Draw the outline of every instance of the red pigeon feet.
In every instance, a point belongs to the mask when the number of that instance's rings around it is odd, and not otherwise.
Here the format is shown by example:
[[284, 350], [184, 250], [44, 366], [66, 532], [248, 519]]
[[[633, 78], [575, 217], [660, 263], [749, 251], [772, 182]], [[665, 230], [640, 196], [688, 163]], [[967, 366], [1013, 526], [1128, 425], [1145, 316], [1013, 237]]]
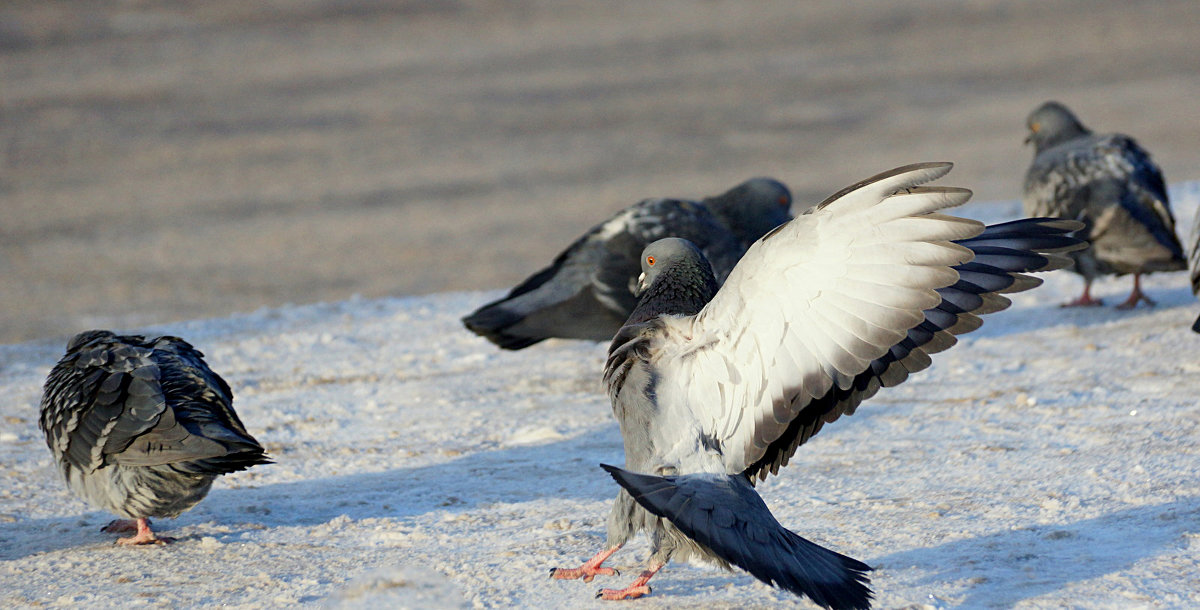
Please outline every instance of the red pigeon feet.
[[581, 579], [585, 582], [591, 582], [596, 575], [619, 575], [618, 570], [599, 566], [621, 547], [615, 547], [600, 552], [578, 568], [551, 568], [550, 577], [554, 579]]
[[651, 593], [651, 589], [647, 584], [650, 579], [663, 567], [663, 563], [659, 565], [651, 565], [648, 569], [644, 571], [627, 587], [623, 589], [603, 589], [598, 592], [596, 596], [599, 599], [618, 601], [616, 600], [636, 599]]
[[1130, 294], [1126, 300], [1120, 304], [1116, 306], [1116, 309], [1123, 310], [1127, 310], [1135, 308], [1139, 302], [1145, 302], [1149, 307], [1153, 307], [1157, 304], [1144, 294], [1140, 288], [1140, 275], [1135, 274], [1134, 279], [1134, 285]]
[[173, 537], [157, 537], [151, 529], [149, 520], [145, 518], [134, 520], [115, 520], [104, 527], [102, 531], [113, 533], [136, 531], [135, 535], [131, 537], [119, 538], [115, 543], [124, 546], [156, 544], [169, 544], [176, 541]]

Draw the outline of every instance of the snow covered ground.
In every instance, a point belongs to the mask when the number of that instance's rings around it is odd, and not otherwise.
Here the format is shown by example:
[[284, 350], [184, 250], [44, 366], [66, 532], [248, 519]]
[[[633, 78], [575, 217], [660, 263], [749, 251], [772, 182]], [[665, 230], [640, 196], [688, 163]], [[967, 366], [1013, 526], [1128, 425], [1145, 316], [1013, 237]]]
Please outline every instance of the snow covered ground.
[[[560, 340], [505, 354], [459, 327], [458, 318], [496, 293], [461, 293], [292, 307], [140, 330], [181, 335], [199, 347], [235, 390], [237, 410], [278, 463], [223, 478], [199, 507], [156, 528], [181, 540], [166, 547], [118, 548], [99, 528], [112, 518], [69, 494], [60, 482], [36, 424], [41, 384], [63, 349], [58, 339], [0, 347], [0, 607], [282, 607], [300, 604], [345, 607], [613, 607], [592, 597], [600, 586], [622, 585], [636, 573], [648, 549], [642, 538], [614, 558], [624, 576], [585, 583], [549, 581], [548, 568], [575, 565], [601, 547], [608, 506], [618, 487], [596, 464], [621, 462], [621, 441], [599, 381], [605, 346]], [[929, 370], [878, 396], [801, 447], [787, 470], [758, 487], [779, 520], [799, 534], [870, 564], [878, 607], [1199, 607], [1200, 590], [1200, 337], [1187, 330], [1200, 309], [1183, 273], [1152, 276], [1146, 286], [1160, 306], [1131, 312], [1055, 307], [1080, 291], [1080, 279], [1062, 271], [943, 354]], [[636, 607], [777, 607], [804, 603], [739, 573], [673, 563], [651, 582], [655, 592]], [[1182, 234], [1200, 202], [1200, 182], [1172, 189]], [[992, 222], [1017, 216], [1016, 202], [970, 204], [966, 213]], [[1100, 282], [1096, 293], [1113, 303], [1125, 297], [1129, 279]]]

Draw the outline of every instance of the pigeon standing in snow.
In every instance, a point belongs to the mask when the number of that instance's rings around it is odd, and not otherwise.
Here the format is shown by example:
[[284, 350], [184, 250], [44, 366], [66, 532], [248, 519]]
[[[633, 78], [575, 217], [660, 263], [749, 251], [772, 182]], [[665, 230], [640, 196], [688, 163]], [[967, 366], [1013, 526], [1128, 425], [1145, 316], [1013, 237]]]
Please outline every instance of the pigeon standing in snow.
[[1083, 125], [1069, 109], [1057, 102], [1045, 102], [1028, 117], [1027, 124], [1030, 134], [1026, 141], [1035, 145], [1035, 158], [1025, 177], [1023, 202], [1026, 215], [1076, 219], [1086, 224], [1078, 236], [1090, 243], [1091, 247], [1074, 255], [1074, 271], [1083, 275], [1085, 283], [1082, 295], [1065, 306], [1101, 305], [1101, 301], [1090, 296], [1090, 287], [1095, 278], [1105, 274], [1134, 274], [1133, 288], [1128, 298], [1118, 308], [1133, 308], [1140, 302], [1155, 304], [1140, 291], [1140, 275], [1156, 271], [1174, 271], [1186, 268], [1183, 251], [1177, 237], [1162, 174], [1147, 152], [1128, 136], [1121, 134], [1097, 135]]
[[713, 283], [709, 270], [691, 257], [663, 260], [651, 244], [642, 265], [659, 268], [630, 319], [612, 341], [604, 376], [625, 445], [625, 468], [603, 466], [622, 487], [610, 513], [606, 548], [578, 568], [551, 570], [552, 578], [589, 580], [616, 572], [601, 565], [640, 530], [650, 536], [651, 552], [647, 567], [628, 588], [602, 590], [597, 596], [616, 601], [650, 594], [648, 582], [669, 560], [698, 557], [742, 568], [759, 579], [830, 608], [868, 608], [871, 600], [866, 564], [811, 542], [782, 527], [753, 488], [754, 482], [776, 472], [822, 426], [852, 412], [882, 387], [893, 386], [930, 364], [929, 354], [951, 347], [959, 334], [979, 328], [981, 314], [1002, 310], [1011, 303], [1001, 293], [1028, 290], [1041, 281], [1024, 273], [1057, 269], [1071, 264], [1061, 253], [1084, 247], [1066, 234], [1082, 227], [1080, 222], [1056, 219], [1028, 219], [990, 226], [939, 212], [965, 202], [971, 193], [964, 189], [921, 185], [947, 174], [949, 163], [927, 163], [897, 168], [841, 190], [809, 213], [773, 230], [751, 247], [707, 305], [675, 287]]
[[180, 338], [165, 336], [148, 340], [141, 336], [119, 336], [108, 331], [94, 330], [78, 334], [69, 341], [66, 354], [49, 373], [41, 403], [40, 427], [70, 489], [100, 508], [135, 521], [113, 521], [104, 531], [136, 531], [134, 536], [117, 540], [122, 545], [165, 543], [171, 539], [156, 537], [149, 527], [149, 516], [175, 517], [205, 498], [216, 476], [271, 462], [260, 445], [247, 431], [232, 408], [232, 393], [226, 382], [206, 365], [202, 354]]
[[722, 194], [697, 202], [672, 199], [648, 199], [625, 209], [579, 238], [555, 259], [551, 266], [532, 275], [502, 299], [485, 305], [463, 318], [464, 326], [505, 349], [519, 350], [551, 337], [605, 341], [610, 340], [636, 305], [635, 284], [639, 269], [638, 257], [645, 245], [665, 237], [683, 237], [696, 244], [710, 261], [719, 281], [725, 278], [750, 243], [790, 218], [791, 195], [784, 184], [769, 178], [753, 178]]

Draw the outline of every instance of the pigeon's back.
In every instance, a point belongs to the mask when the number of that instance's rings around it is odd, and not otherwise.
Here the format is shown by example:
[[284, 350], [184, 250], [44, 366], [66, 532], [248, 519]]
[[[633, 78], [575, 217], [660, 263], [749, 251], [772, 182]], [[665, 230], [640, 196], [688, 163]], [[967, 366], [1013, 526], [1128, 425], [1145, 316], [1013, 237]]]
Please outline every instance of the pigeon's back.
[[140, 336], [119, 336], [106, 331], [94, 331], [76, 336], [69, 345], [67, 353], [50, 372], [43, 395], [40, 424], [49, 447], [65, 471], [72, 468], [89, 473], [110, 465], [139, 466], [172, 465], [177, 471], [213, 475], [231, 472], [268, 462], [262, 447], [250, 436], [232, 408], [232, 394], [227, 384], [206, 365], [201, 354], [180, 338], [162, 337], [148, 341]]
[[1037, 153], [1025, 176], [1023, 203], [1026, 216], [1035, 217], [1078, 218], [1085, 214], [1091, 202], [1091, 185], [1096, 181], [1113, 179], [1119, 177], [1105, 165], [1113, 161], [1099, 145], [1099, 136], [1088, 133]]
[[1030, 216], [1045, 216], [1083, 220], [1087, 226], [1080, 236], [1092, 242], [1093, 250], [1084, 255], [1098, 259], [1101, 271], [1120, 273], [1178, 270], [1184, 267], [1183, 251], [1174, 230], [1174, 218], [1170, 209], [1161, 172], [1148, 155], [1133, 139], [1121, 134], [1087, 134], [1039, 152], [1026, 175], [1024, 202], [1025, 213]]
[[652, 242], [670, 236], [685, 238], [695, 243], [709, 258], [720, 280], [730, 272], [744, 251], [740, 241], [704, 206], [690, 201], [674, 199], [648, 199], [626, 209], [588, 231], [558, 256], [550, 266], [531, 276], [512, 290], [502, 299], [485, 305], [462, 319], [467, 328], [506, 349], [520, 349], [552, 337], [604, 341], [610, 340], [636, 305], [635, 286], [640, 269], [639, 258], [642, 249]]

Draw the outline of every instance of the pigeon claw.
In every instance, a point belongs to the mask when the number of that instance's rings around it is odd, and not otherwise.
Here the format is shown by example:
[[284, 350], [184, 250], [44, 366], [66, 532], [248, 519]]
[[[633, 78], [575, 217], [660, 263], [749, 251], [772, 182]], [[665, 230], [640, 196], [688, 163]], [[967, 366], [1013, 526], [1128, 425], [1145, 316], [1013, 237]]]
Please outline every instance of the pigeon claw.
[[631, 586], [624, 589], [602, 589], [596, 593], [596, 598], [612, 601], [629, 600], [636, 599], [651, 593], [651, 589], [648, 585], [644, 585]]
[[152, 534], [148, 537], [140, 535], [117, 539], [116, 545], [127, 546], [156, 545], [165, 545], [174, 543], [178, 539], [171, 537], [159, 537]]
[[1121, 310], [1131, 310], [1137, 307], [1140, 302], [1144, 302], [1149, 307], [1154, 307], [1157, 303], [1146, 296], [1139, 291], [1129, 296], [1127, 300], [1115, 306], [1116, 309]]
[[1103, 305], [1103, 300], [1090, 297], [1091, 296], [1082, 296], [1078, 298], [1061, 304], [1060, 307], [1064, 308], [1081, 307], [1094, 307]]
[[550, 568], [550, 578], [564, 580], [581, 579], [585, 582], [591, 582], [596, 575], [615, 576], [621, 575], [618, 570], [612, 568], [602, 567], [590, 567], [586, 565], [577, 568]]

